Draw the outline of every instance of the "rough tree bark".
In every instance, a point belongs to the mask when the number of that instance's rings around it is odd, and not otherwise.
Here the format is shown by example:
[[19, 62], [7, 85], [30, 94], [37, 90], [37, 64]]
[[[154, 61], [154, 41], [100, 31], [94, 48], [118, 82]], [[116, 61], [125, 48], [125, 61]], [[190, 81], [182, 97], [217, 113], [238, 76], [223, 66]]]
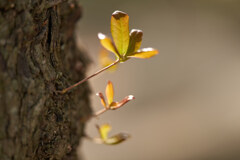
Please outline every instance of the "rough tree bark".
[[76, 149], [83, 134], [84, 124], [80, 121], [83, 117], [88, 116], [91, 112], [88, 95], [89, 96], [90, 91], [87, 83], [83, 84], [69, 93], [61, 95], [54, 91], [62, 89], [83, 78], [89, 60], [86, 55], [78, 49], [75, 43], [74, 32], [76, 22], [81, 16], [81, 7], [76, 0], [0, 0], [0, 110], [0, 160], [9, 160], [56, 159], [77, 159], [76, 153]]

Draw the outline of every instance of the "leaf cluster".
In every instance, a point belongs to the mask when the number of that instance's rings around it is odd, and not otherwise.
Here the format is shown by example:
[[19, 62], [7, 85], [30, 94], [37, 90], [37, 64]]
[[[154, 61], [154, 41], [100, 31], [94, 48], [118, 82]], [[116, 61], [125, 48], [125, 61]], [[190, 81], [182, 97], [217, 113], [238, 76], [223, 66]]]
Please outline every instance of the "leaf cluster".
[[141, 30], [137, 29], [132, 29], [130, 33], [129, 32], [129, 15], [124, 12], [120, 11], [116, 11], [112, 14], [111, 19], [111, 32], [113, 40], [102, 33], [98, 33], [98, 37], [102, 46], [109, 51], [115, 54], [117, 60], [121, 61], [119, 62], [124, 62], [130, 58], [140, 58], [144, 59], [145, 58], [149, 58], [157, 54], [158, 54], [158, 50], [155, 49], [150, 47], [146, 48], [140, 49], [142, 41], [143, 33]]

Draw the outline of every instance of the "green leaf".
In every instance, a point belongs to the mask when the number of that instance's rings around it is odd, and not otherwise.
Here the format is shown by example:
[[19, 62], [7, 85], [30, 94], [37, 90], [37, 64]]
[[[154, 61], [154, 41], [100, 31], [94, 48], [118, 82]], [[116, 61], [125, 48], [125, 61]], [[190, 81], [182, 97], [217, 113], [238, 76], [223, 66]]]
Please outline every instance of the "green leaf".
[[100, 134], [102, 140], [104, 141], [108, 139], [108, 134], [111, 129], [111, 126], [108, 124], [104, 124], [100, 126], [97, 125], [97, 128]]
[[98, 37], [102, 46], [109, 51], [113, 53], [118, 57], [119, 57], [119, 55], [111, 39], [105, 35], [101, 33], [98, 33]]
[[100, 134], [102, 142], [98, 141], [100, 140], [96, 141], [95, 139], [95, 142], [100, 143], [98, 142], [103, 143], [109, 145], [113, 145], [118, 144], [124, 141], [130, 137], [130, 135], [126, 133], [120, 133], [113, 136], [109, 138], [108, 139], [108, 134], [110, 131], [112, 127], [108, 124], [104, 124], [100, 126], [96, 125], [98, 126], [96, 126]]
[[129, 56], [127, 57], [140, 58], [142, 59], [149, 58], [156, 55], [157, 53], [158, 55], [158, 50], [151, 48], [144, 48], [142, 49], [141, 49]]
[[118, 144], [128, 139], [129, 137], [130, 139], [130, 135], [126, 133], [120, 133], [118, 134], [113, 136], [107, 139], [106, 139], [104, 143], [109, 145], [113, 145]]
[[128, 50], [126, 56], [128, 56], [132, 54], [138, 50], [138, 48], [139, 50], [141, 45], [143, 34], [144, 33], [140, 30], [136, 29], [132, 29], [130, 33], [130, 38]]
[[129, 42], [129, 16], [125, 13], [121, 11], [116, 11], [112, 14], [111, 19], [111, 31], [113, 39], [119, 54], [121, 55], [125, 55], [127, 53]]

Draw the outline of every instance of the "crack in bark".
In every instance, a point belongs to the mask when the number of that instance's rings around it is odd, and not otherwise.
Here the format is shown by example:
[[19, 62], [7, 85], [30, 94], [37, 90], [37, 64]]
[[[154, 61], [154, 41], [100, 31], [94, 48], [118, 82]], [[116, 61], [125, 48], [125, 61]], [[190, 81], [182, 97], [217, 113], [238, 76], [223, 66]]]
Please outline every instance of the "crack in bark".
[[[48, 49], [50, 50], [52, 35], [52, 18], [51, 13], [50, 13], [49, 16], [48, 20], [49, 18], [48, 23], [48, 32], [47, 39]], [[51, 12], [51, 9], [50, 9], [49, 13], [50, 11]]]

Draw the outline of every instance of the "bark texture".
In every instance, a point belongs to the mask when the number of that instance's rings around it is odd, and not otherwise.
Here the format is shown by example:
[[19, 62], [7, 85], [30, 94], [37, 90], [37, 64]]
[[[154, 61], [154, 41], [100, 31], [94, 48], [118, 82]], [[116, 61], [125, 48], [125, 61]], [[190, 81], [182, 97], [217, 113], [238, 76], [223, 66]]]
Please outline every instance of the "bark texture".
[[76, 0], [69, 0], [66, 2], [63, 0], [0, 0], [0, 160], [18, 160], [51, 159], [51, 160], [64, 159], [77, 160], [76, 149], [83, 134], [84, 124], [80, 121], [83, 117], [88, 116], [91, 112], [88, 96], [90, 92], [87, 83], [83, 84], [76, 89], [63, 95], [58, 94], [54, 91], [65, 88], [71, 84], [83, 78], [89, 60], [86, 55], [76, 47], [74, 36], [75, 24], [82, 14], [80, 6]]

